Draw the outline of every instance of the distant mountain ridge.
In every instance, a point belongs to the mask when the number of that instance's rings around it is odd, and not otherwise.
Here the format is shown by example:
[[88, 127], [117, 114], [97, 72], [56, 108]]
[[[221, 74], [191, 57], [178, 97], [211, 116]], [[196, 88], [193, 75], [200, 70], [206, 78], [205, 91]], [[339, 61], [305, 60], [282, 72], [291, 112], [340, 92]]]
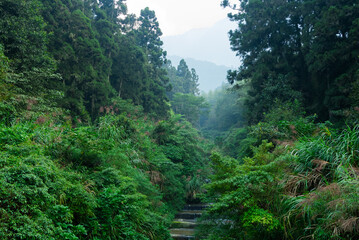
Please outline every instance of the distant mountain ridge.
[[217, 65], [211, 62], [198, 60], [191, 58], [184, 58], [177, 56], [168, 56], [167, 58], [171, 61], [173, 66], [177, 67], [181, 59], [185, 60], [189, 68], [194, 68], [199, 76], [199, 88], [201, 91], [208, 92], [217, 88], [221, 86], [223, 82], [227, 82], [226, 78], [227, 72], [230, 68], [226, 66], [222, 65]]
[[236, 68], [240, 65], [240, 60], [230, 48], [229, 36], [228, 35], [229, 30], [236, 28], [236, 24], [227, 19], [223, 19], [209, 28], [195, 29], [180, 35], [163, 37], [162, 39], [164, 43], [163, 47], [167, 51], [169, 56], [179, 56], [183, 58], [190, 58], [205, 61], [212, 62], [218, 65], [224, 65], [229, 67]]

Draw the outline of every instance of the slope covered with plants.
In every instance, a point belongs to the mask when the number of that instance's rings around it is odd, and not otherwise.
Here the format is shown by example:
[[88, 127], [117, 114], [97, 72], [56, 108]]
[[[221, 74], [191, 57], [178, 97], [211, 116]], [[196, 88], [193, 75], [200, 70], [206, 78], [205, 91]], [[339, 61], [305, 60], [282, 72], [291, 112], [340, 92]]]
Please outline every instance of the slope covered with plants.
[[167, 93], [171, 88], [167, 72], [163, 67], [166, 61], [160, 38], [162, 34], [154, 12], [145, 8], [139, 17], [127, 14], [126, 5], [123, 1], [74, 1], [0, 0], [0, 204], [0, 239], [170, 239], [168, 229], [175, 212], [187, 201], [195, 201], [208, 174], [208, 144], [185, 118], [171, 111]]
[[2, 123], [0, 132], [1, 146], [1, 221], [0, 234], [2, 239], [102, 239], [106, 238], [117, 239], [168, 239], [169, 235], [167, 231], [169, 221], [173, 213], [184, 204], [184, 200], [193, 198], [201, 191], [200, 187], [206, 174], [204, 170], [199, 173], [198, 169], [206, 169], [204, 160], [206, 155], [203, 149], [198, 145], [199, 135], [187, 122], [180, 121], [178, 116], [173, 116], [168, 120], [155, 123], [144, 114], [142, 110], [123, 100], [119, 100], [106, 109], [113, 109], [118, 114], [103, 113], [96, 125], [87, 126], [79, 123], [74, 127], [69, 116], [65, 121], [52, 115], [43, 115], [38, 118], [6, 125]]
[[[234, 9], [229, 17], [238, 24], [238, 28], [230, 32], [232, 48], [244, 62], [239, 69], [228, 73], [229, 82], [233, 84], [230, 90], [222, 90], [207, 97], [212, 107], [209, 117], [202, 125], [203, 129], [217, 144], [217, 150], [212, 153], [211, 162], [213, 173], [207, 186], [206, 201], [212, 204], [204, 218], [203, 232], [199, 235], [207, 239], [359, 239], [358, 188], [359, 184], [358, 161], [358, 107], [356, 86], [358, 79], [358, 26], [359, 14], [358, 1], [223, 1], [222, 5]], [[234, 120], [235, 109], [242, 109]], [[225, 108], [221, 107], [225, 98], [227, 103]]]
[[144, 8], [139, 16], [128, 14], [125, 1], [101, 0], [1, 0], [0, 8], [0, 239], [170, 239], [168, 229], [175, 213], [187, 202], [205, 201], [210, 203], [199, 236], [205, 239], [359, 239], [359, 233], [359, 175], [358, 74], [359, 0], [294, 0], [258, 0], [222, 1], [222, 5], [234, 9], [228, 17], [239, 25], [229, 33], [232, 48], [242, 60], [242, 65], [235, 71], [227, 72], [230, 85], [204, 95], [199, 95], [197, 74], [183, 59], [176, 68], [166, 58], [166, 52], [162, 49], [161, 30], [154, 11]]

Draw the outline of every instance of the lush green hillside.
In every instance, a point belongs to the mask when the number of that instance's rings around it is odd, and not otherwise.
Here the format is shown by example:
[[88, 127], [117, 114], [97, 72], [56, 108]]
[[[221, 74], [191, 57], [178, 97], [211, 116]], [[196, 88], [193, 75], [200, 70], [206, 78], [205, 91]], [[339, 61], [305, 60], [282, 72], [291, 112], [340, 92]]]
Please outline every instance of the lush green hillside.
[[304, 117], [299, 114], [295, 107], [291, 105], [282, 107], [266, 115], [266, 119], [258, 124], [241, 128], [233, 128], [221, 139], [218, 150], [212, 153], [211, 160], [214, 173], [211, 177], [211, 183], [206, 185], [207, 192], [206, 201], [213, 203], [206, 216], [202, 236], [208, 239], [298, 239], [304, 238], [323, 239], [358, 239], [357, 220], [359, 207], [357, 189], [359, 185], [358, 170], [358, 124], [349, 126], [345, 129], [334, 128], [330, 122], [322, 123], [314, 123], [315, 117]]
[[0, 235], [2, 239], [169, 239], [167, 230], [172, 214], [186, 202], [193, 200], [202, 191], [201, 187], [208, 173], [207, 155], [203, 147], [205, 143], [188, 122], [180, 120], [180, 116], [173, 115], [168, 120], [155, 123], [137, 107], [125, 101], [118, 99], [113, 105], [105, 107], [105, 111], [95, 125], [87, 126], [79, 122], [73, 123], [70, 116], [56, 116], [56, 112], [41, 115], [37, 118], [31, 118], [27, 120], [19, 120], [11, 124], [1, 124], [0, 136], [1, 162], [0, 174], [1, 216]]
[[[0, 239], [170, 239], [168, 229], [175, 212], [186, 202], [197, 201], [209, 172], [207, 143], [185, 118], [170, 111], [170, 102], [166, 94], [171, 88], [167, 71], [163, 66], [166, 61], [160, 38], [161, 32], [154, 12], [145, 8], [139, 17], [126, 14], [126, 4], [120, 1], [54, 1], [6, 0], [0, 3], [0, 108]], [[198, 92], [197, 85], [193, 85], [191, 93]]]
[[359, 0], [342, 0], [294, 1], [274, 0], [222, 1], [222, 5], [234, 8], [230, 17], [239, 27], [229, 33], [232, 48], [244, 63], [237, 70], [228, 72], [229, 85], [203, 95], [199, 95], [197, 70], [189, 68], [184, 59], [175, 67], [166, 58], [161, 39], [162, 33], [154, 11], [145, 8], [139, 16], [128, 14], [125, 1], [99, 0], [1, 0], [0, 8], [0, 239], [171, 239], [168, 230], [175, 213], [187, 202], [210, 202], [199, 236], [205, 239], [359, 239], [358, 171], [359, 129], [358, 120]]
[[212, 107], [209, 117], [203, 117], [202, 131], [217, 143], [217, 150], [212, 153], [211, 164], [214, 172], [207, 186], [206, 201], [213, 203], [204, 219], [201, 236], [207, 239], [359, 239], [358, 153], [358, 107], [356, 86], [358, 81], [358, 26], [359, 14], [358, 1], [254, 1], [222, 1], [223, 5], [235, 9], [230, 18], [238, 23], [238, 28], [230, 33], [231, 46], [244, 61], [237, 71], [229, 71], [228, 78], [232, 86], [205, 96]]

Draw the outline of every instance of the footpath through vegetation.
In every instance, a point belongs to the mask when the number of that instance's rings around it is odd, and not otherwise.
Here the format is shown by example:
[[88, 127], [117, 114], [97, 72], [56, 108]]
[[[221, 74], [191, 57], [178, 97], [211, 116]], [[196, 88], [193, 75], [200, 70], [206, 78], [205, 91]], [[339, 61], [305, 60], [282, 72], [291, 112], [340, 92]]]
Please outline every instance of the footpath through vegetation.
[[203, 227], [202, 237], [208, 239], [340, 239], [359, 239], [359, 233], [359, 181], [359, 124], [358, 92], [359, 72], [358, 44], [359, 2], [355, 0], [345, 1], [270, 1], [244, 1], [222, 1], [222, 5], [234, 9], [229, 18], [238, 23], [238, 28], [229, 33], [232, 48], [242, 59], [242, 64], [237, 70], [228, 72], [228, 79], [232, 86], [229, 92], [220, 89], [205, 96], [213, 109], [207, 117], [202, 119], [202, 131], [204, 135], [213, 139], [218, 147], [211, 157], [213, 172], [210, 183], [206, 185], [206, 200], [213, 204], [205, 217], [208, 224]]
[[[239, 27], [229, 33], [232, 48], [243, 61], [237, 70], [227, 72], [230, 85], [199, 95], [198, 76], [183, 59], [176, 68], [167, 60], [161, 39], [162, 33], [154, 11], [144, 8], [139, 16], [128, 14], [125, 1], [97, 0], [0, 0], [0, 239], [84, 240], [89, 239], [163, 240], [173, 238], [180, 231], [183, 237], [213, 240], [350, 239], [359, 239], [359, 0], [308, 0], [294, 1], [274, 0], [222, 1], [222, 6], [233, 8], [230, 17]], [[198, 210], [185, 203], [200, 201], [210, 207]], [[201, 225], [188, 220], [200, 216]]]

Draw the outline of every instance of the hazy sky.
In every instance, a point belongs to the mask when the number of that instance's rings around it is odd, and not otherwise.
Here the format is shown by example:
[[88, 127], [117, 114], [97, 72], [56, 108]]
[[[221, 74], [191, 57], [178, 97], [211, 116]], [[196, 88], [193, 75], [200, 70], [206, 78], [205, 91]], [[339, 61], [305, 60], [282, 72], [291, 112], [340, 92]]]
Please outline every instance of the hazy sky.
[[176, 35], [181, 34], [195, 28], [202, 28], [210, 26], [222, 19], [226, 18], [228, 11], [220, 6], [221, 0], [126, 0], [129, 13], [134, 13], [138, 16], [140, 14], [140, 10], [149, 7], [150, 9], [155, 11], [162, 31], [164, 36]]

